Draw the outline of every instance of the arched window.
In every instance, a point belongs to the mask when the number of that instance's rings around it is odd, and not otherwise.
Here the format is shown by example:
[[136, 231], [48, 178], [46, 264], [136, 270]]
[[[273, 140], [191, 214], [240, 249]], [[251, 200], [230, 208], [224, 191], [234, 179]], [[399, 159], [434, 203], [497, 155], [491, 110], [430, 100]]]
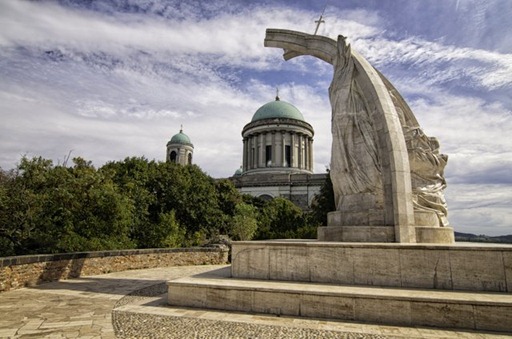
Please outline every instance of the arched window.
[[191, 165], [192, 163], [192, 155], [190, 152], [188, 155], [188, 165]]
[[257, 197], [265, 201], [269, 201], [273, 199], [274, 197], [268, 194], [263, 194]]
[[176, 163], [177, 153], [174, 151], [173, 150], [170, 154], [170, 161], [174, 163]]

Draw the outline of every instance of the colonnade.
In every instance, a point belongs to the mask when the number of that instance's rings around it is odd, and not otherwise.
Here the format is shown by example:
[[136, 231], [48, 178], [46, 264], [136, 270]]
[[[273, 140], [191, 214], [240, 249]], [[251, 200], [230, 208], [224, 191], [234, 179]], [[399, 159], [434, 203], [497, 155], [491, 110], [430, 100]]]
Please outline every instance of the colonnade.
[[300, 169], [306, 171], [313, 172], [313, 140], [312, 136], [301, 132], [281, 130], [273, 130], [254, 133], [244, 136], [243, 141], [243, 171], [245, 172], [253, 169], [275, 167]]

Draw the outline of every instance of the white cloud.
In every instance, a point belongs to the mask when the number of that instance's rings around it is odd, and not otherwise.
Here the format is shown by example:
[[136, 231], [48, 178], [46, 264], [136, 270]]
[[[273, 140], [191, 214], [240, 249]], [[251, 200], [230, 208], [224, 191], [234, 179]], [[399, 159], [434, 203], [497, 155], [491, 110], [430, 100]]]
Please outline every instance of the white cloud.
[[395, 41], [371, 37], [366, 39], [359, 39], [354, 41], [354, 47], [371, 62], [377, 66], [391, 64], [404, 64], [423, 69], [421, 80], [427, 81], [429, 85], [435, 85], [445, 81], [457, 79], [463, 77], [468, 77], [481, 86], [491, 90], [508, 86], [512, 86], [512, 54], [506, 54], [490, 51], [445, 45], [437, 42], [426, 41], [420, 38], [412, 37], [405, 40]]
[[449, 220], [455, 231], [467, 233], [495, 235], [512, 234], [512, 195], [512, 191], [509, 186], [486, 184], [466, 184], [451, 184], [447, 190], [446, 197], [449, 209]]

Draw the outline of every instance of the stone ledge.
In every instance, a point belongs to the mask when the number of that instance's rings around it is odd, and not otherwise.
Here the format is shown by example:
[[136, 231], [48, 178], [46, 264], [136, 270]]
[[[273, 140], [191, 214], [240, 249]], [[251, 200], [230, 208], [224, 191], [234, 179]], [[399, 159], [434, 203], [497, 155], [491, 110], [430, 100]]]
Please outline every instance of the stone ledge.
[[192, 248], [168, 248], [124, 250], [89, 252], [72, 253], [48, 255], [36, 255], [0, 258], [0, 292], [7, 291], [23, 287], [36, 285], [41, 283], [90, 275], [94, 275], [129, 270], [161, 267], [210, 264], [224, 264], [228, 262], [228, 249], [224, 247], [196, 247]]
[[145, 254], [168, 253], [193, 252], [218, 252], [220, 248], [214, 247], [192, 247], [190, 248], [162, 248], [140, 249], [113, 250], [107, 251], [76, 252], [72, 253], [42, 254], [4, 257], [0, 257], [0, 268], [6, 266], [28, 264], [42, 262], [46, 262], [64, 260], [69, 260], [87, 258], [99, 258], [117, 256], [136, 255]]
[[204, 277], [188, 277], [168, 282], [168, 303], [173, 306], [191, 307], [295, 316], [370, 322], [394, 325], [421, 326], [429, 326], [481, 330], [512, 331], [512, 324], [507, 320], [512, 312], [512, 298], [510, 294], [440, 291], [354, 286], [276, 281], [263, 281], [231, 278], [215, 279]]
[[254, 242], [232, 242], [232, 277], [243, 279], [260, 279], [362, 285], [449, 290], [512, 292], [512, 246], [500, 245], [476, 245], [461, 244], [451, 245], [390, 243], [384, 244], [305, 241], [258, 241]]

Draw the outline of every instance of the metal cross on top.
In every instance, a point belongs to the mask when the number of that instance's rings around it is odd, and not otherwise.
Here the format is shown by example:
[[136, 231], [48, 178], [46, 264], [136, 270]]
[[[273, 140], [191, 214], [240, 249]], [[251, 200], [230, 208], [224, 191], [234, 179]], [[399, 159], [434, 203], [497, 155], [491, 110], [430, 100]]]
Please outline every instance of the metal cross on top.
[[321, 23], [325, 23], [325, 21], [323, 19], [323, 15], [325, 12], [325, 11], [327, 4], [324, 6], [324, 8], [321, 14], [319, 19], [314, 22], [317, 24], [316, 27], [314, 34], [315, 35], [317, 34], [319, 27]]

